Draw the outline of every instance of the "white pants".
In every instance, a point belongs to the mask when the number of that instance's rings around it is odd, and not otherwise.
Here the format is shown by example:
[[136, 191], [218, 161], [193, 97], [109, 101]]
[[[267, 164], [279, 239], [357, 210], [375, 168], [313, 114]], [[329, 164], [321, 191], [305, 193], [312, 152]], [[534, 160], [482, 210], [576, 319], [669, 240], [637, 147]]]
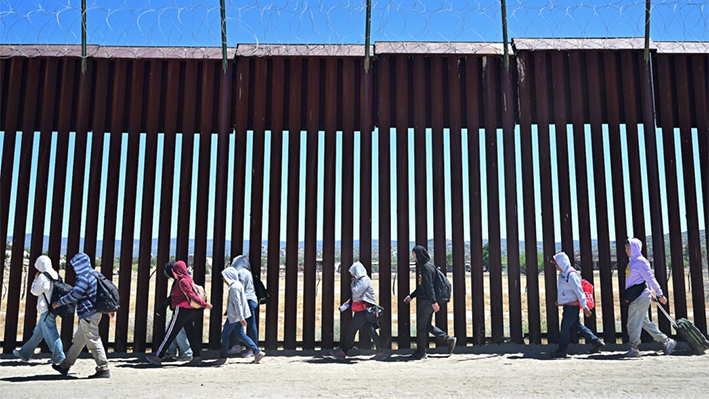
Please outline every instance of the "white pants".
[[641, 331], [643, 329], [649, 333], [655, 341], [664, 343], [668, 337], [658, 329], [656, 325], [649, 320], [648, 314], [648, 310], [652, 299], [648, 297], [639, 297], [629, 305], [627, 325], [630, 343], [631, 347], [637, 347], [640, 342]]

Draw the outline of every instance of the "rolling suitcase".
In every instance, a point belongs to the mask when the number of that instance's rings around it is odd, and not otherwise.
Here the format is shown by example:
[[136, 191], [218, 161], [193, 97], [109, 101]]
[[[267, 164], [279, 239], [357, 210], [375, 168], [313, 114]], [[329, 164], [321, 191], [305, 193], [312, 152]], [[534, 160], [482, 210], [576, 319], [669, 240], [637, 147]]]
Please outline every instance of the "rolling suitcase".
[[682, 318], [676, 321], [668, 314], [662, 306], [658, 303], [658, 307], [662, 312], [670, 321], [677, 332], [680, 339], [688, 343], [692, 352], [697, 355], [703, 355], [708, 348], [709, 350], [709, 342], [694, 324], [689, 320]]

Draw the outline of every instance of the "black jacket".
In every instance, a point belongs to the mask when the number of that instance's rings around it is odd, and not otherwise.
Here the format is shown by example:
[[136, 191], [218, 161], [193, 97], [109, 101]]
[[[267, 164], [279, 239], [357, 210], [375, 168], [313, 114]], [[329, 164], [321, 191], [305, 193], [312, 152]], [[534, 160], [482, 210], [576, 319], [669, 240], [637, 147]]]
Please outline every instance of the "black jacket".
[[430, 256], [424, 247], [417, 245], [414, 249], [419, 267], [419, 275], [417, 281], [417, 287], [410, 295], [411, 298], [419, 297], [419, 301], [426, 301], [436, 303], [437, 301], [434, 285], [434, 280], [436, 277], [436, 270], [434, 265], [430, 261]]

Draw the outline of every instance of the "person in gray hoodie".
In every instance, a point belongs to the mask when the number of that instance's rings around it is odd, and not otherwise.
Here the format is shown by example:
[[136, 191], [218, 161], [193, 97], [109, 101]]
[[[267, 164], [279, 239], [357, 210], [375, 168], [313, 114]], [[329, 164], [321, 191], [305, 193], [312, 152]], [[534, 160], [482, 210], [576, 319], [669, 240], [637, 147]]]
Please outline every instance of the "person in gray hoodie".
[[567, 350], [569, 343], [570, 330], [575, 329], [581, 332], [587, 342], [593, 344], [591, 353], [598, 353], [605, 344], [585, 326], [580, 322], [579, 315], [579, 307], [583, 309], [585, 316], [590, 316], [591, 312], [588, 307], [586, 298], [581, 285], [581, 279], [579, 274], [572, 266], [568, 257], [563, 251], [554, 256], [552, 262], [556, 267], [559, 272], [558, 280], [557, 299], [557, 306], [563, 306], [563, 313], [559, 341], [559, 347], [556, 351], [551, 353], [551, 357], [556, 358], [563, 358], [567, 357]]
[[630, 260], [626, 269], [625, 290], [637, 284], [646, 284], [639, 297], [629, 303], [627, 323], [629, 338], [631, 349], [623, 355], [629, 357], [641, 357], [638, 347], [642, 329], [646, 330], [652, 337], [654, 341], [663, 343], [664, 354], [672, 354], [676, 345], [676, 341], [670, 338], [659, 330], [657, 326], [649, 320], [648, 312], [653, 296], [653, 290], [660, 303], [666, 304], [667, 300], [650, 267], [650, 263], [642, 254], [642, 242], [636, 238], [631, 238], [626, 241], [625, 250]]
[[351, 347], [354, 341], [355, 336], [361, 327], [365, 327], [365, 330], [372, 339], [376, 348], [376, 353], [372, 360], [383, 360], [387, 357], [383, 350], [380, 336], [378, 335], [372, 322], [367, 319], [367, 308], [377, 305], [373, 284], [367, 273], [366, 269], [360, 262], [356, 262], [350, 267], [349, 271], [351, 275], [351, 309], [353, 313], [353, 317], [348, 329], [348, 333], [339, 350], [332, 351], [331, 355], [337, 359], [344, 360], [348, 351]]
[[63, 345], [58, 332], [56, 324], [56, 315], [50, 311], [53, 284], [51, 280], [57, 281], [59, 278], [57, 271], [53, 269], [51, 259], [47, 256], [43, 255], [38, 257], [34, 265], [37, 270], [30, 291], [37, 299], [36, 309], [39, 315], [39, 319], [31, 337], [22, 347], [20, 350], [13, 350], [13, 354], [17, 357], [27, 362], [34, 353], [35, 349], [40, 343], [44, 339], [52, 353], [52, 360], [53, 364], [60, 364], [65, 358], [63, 350]]
[[[253, 277], [250, 264], [247, 258], [243, 255], [239, 255], [232, 260], [231, 267], [238, 272], [238, 279], [242, 284], [250, 312], [250, 316], [246, 320], [247, 334], [258, 347], [258, 335], [256, 311], [258, 304], [258, 300], [256, 295], [253, 281]], [[251, 357], [256, 354], [250, 349], [248, 349], [240, 356], [245, 357]], [[236, 332], [231, 334], [234, 339], [239, 339], [235, 336]]]
[[254, 355], [254, 359], [251, 363], [258, 363], [265, 355], [244, 331], [244, 327], [247, 325], [246, 320], [251, 314], [247, 301], [243, 286], [239, 280], [237, 269], [229, 267], [222, 271], [222, 277], [225, 284], [228, 285], [227, 316], [223, 326], [220, 356], [215, 364], [222, 365], [226, 363], [229, 346], [229, 337], [235, 330], [239, 340], [253, 351]]

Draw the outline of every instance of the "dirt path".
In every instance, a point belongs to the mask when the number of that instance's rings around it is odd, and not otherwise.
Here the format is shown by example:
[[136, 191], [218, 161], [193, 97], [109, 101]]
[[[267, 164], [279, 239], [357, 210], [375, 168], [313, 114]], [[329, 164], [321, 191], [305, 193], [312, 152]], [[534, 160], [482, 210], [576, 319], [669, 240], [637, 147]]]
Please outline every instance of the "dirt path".
[[[142, 356], [110, 356], [112, 379], [94, 381], [85, 378], [93, 372], [94, 363], [90, 357], [81, 358], [72, 369], [69, 378], [63, 378], [50, 367], [45, 356], [26, 364], [5, 354], [0, 357], [0, 398], [63, 398], [79, 396], [125, 398], [158, 397], [162, 398], [183, 397], [216, 398], [240, 396], [249, 397], [336, 397], [361, 398], [380, 397], [389, 398], [408, 397], [562, 397], [585, 398], [614, 397], [633, 398], [678, 397], [709, 398], [709, 356], [690, 356], [684, 344], [679, 344], [677, 353], [663, 357], [657, 344], [641, 345], [643, 357], [638, 359], [623, 359], [621, 355], [627, 348], [622, 345], [610, 345], [609, 350], [597, 355], [577, 354], [568, 359], [552, 360], [547, 356], [554, 346], [526, 346], [506, 344], [464, 348], [450, 357], [435, 349], [426, 361], [405, 361], [405, 351], [394, 353], [388, 362], [367, 361], [372, 352], [362, 352], [348, 363], [342, 363], [322, 355], [327, 352], [272, 352], [257, 366], [240, 359], [230, 359], [230, 363], [222, 367], [209, 366], [218, 352], [207, 352], [203, 357], [208, 358], [201, 367], [186, 367], [168, 363], [160, 369], [143, 362]], [[572, 346], [572, 350], [583, 351], [584, 347]]]

